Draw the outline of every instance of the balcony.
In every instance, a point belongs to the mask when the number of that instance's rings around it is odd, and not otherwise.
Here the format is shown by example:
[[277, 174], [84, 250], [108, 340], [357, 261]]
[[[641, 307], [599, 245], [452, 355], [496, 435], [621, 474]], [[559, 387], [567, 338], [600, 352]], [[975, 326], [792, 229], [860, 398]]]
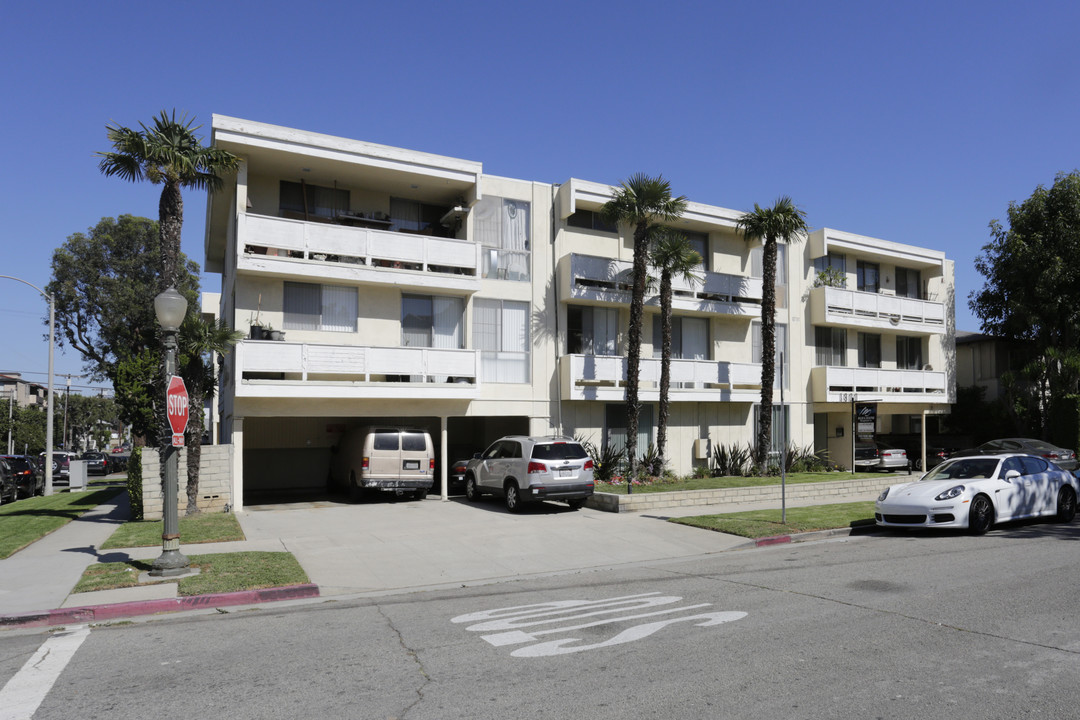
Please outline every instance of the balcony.
[[480, 246], [468, 241], [388, 231], [369, 227], [356, 227], [242, 213], [238, 226], [238, 271], [268, 273], [278, 276], [367, 284], [378, 284], [430, 288], [467, 293], [476, 292], [480, 286]]
[[236, 386], [236, 397], [289, 398], [309, 398], [474, 399], [478, 394], [480, 351], [413, 347], [380, 347], [244, 340], [236, 345], [236, 365], [240, 379]]
[[857, 368], [828, 366], [813, 368], [811, 372], [812, 394], [814, 402], [849, 402], [853, 393], [862, 398], [872, 397], [883, 402], [922, 403], [944, 404], [948, 403], [946, 372], [927, 370], [905, 370], [870, 368]]
[[926, 300], [831, 287], [818, 287], [810, 290], [810, 311], [811, 323], [815, 325], [885, 330], [898, 332], [928, 334], [943, 334], [946, 330], [946, 309], [944, 303]]
[[[718, 361], [673, 359], [671, 363], [671, 388], [669, 397], [672, 402], [730, 401], [755, 402], [760, 400], [761, 365], [752, 363], [734, 363]], [[625, 401], [626, 358], [622, 356], [600, 356], [573, 354], [560, 357], [560, 376], [563, 400], [595, 400], [615, 402]], [[640, 379], [639, 398], [643, 401], [658, 401], [661, 366], [660, 359], [642, 357], [639, 374]]]
[[[761, 315], [762, 284], [760, 279], [705, 271], [694, 283], [682, 278], [673, 278], [673, 310], [683, 314], [717, 314], [755, 318]], [[632, 291], [632, 262], [578, 254], [572, 254], [560, 260], [563, 298], [602, 304], [629, 305]], [[651, 288], [652, 296], [646, 298], [646, 305], [659, 306], [658, 287]]]

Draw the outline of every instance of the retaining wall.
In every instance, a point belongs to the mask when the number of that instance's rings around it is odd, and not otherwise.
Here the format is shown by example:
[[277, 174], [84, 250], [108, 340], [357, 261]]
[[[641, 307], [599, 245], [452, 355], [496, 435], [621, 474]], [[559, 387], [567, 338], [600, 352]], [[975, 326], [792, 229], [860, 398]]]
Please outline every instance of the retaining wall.
[[[226, 505], [233, 506], [231, 491], [231, 469], [233, 444], [203, 445], [201, 451], [199, 490], [197, 505], [201, 511], [223, 512]], [[158, 450], [146, 447], [142, 451], [143, 479], [143, 502], [144, 520], [162, 519], [163, 501]], [[179, 515], [185, 515], [187, 507], [187, 450], [179, 449], [178, 498]]]

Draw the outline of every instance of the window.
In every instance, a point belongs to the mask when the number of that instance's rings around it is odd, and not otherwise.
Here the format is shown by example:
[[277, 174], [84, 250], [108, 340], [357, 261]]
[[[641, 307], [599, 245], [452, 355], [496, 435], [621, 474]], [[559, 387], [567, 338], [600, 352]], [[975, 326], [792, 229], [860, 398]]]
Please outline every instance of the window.
[[428, 204], [413, 200], [390, 197], [390, 230], [443, 237], [450, 237], [450, 231], [442, 226], [440, 220], [449, 211], [448, 207]]
[[815, 258], [814, 263], [815, 272], [822, 272], [831, 267], [842, 274], [846, 273], [846, 256], [839, 254], [830, 252], [825, 256]]
[[610, 233], [617, 233], [618, 229], [616, 225], [605, 222], [601, 213], [589, 210], [578, 210], [567, 218], [567, 225], [571, 227]]
[[304, 183], [281, 181], [279, 185], [279, 211], [282, 216], [290, 217], [296, 214], [306, 219], [311, 217], [326, 218], [333, 218], [340, 212], [349, 210], [349, 190], [330, 188]]
[[[627, 442], [627, 416], [625, 403], [613, 403], [605, 406], [605, 422], [606, 426], [605, 443], [607, 448], [625, 449]], [[637, 452], [639, 456], [645, 452], [652, 441], [653, 417], [653, 407], [649, 405], [642, 405], [639, 414], [637, 441]]]
[[357, 332], [358, 304], [356, 289], [347, 287], [288, 282], [284, 282], [284, 329], [342, 332]]
[[[788, 406], [775, 404], [771, 406], [772, 416], [771, 428], [770, 459], [776, 462], [780, 459], [785, 444], [789, 444], [790, 434], [789, 420], [790, 415]], [[757, 429], [760, 425], [761, 411], [761, 405], [754, 405], [754, 436], [756, 445]]]
[[858, 359], [859, 367], [868, 368], [880, 368], [881, 364], [881, 336], [878, 334], [864, 333], [860, 332], [858, 335]]
[[[788, 351], [788, 336], [786, 323], [775, 323], [775, 362], [774, 388], [779, 388], [782, 377], [785, 389], [790, 387], [790, 355]], [[761, 363], [763, 358], [762, 335], [762, 324], [755, 321], [752, 325], [752, 362]], [[783, 367], [781, 367], [781, 354], [783, 354]]]
[[847, 331], [842, 328], [816, 327], [815, 332], [816, 347], [815, 356], [815, 366], [827, 366], [842, 367], [846, 366], [847, 346]]
[[872, 263], [857, 261], [857, 290], [876, 293], [879, 289], [879, 267], [876, 263]]
[[402, 346], [415, 347], [429, 347], [458, 349], [463, 347], [463, 300], [459, 298], [402, 294], [401, 324], [402, 330]]
[[917, 299], [921, 297], [921, 274], [919, 270], [898, 267], [895, 271], [896, 273], [896, 295], [904, 297], [915, 298]]
[[902, 369], [917, 370], [923, 368], [922, 353], [922, 339], [917, 337], [898, 336], [896, 339], [896, 348], [897, 368]]
[[482, 261], [482, 277], [528, 282], [530, 278], [530, 203], [491, 196], [484, 196], [473, 209], [475, 239], [483, 246]]
[[503, 383], [528, 383], [530, 379], [529, 362], [530, 358], [529, 347], [528, 304], [524, 302], [479, 299], [474, 302], [474, 347], [481, 351], [481, 379], [486, 382]]
[[[788, 304], [787, 297], [787, 278], [788, 274], [787, 253], [788, 247], [784, 244], [777, 244], [776, 273], [775, 285], [776, 289], [776, 309], [786, 308]], [[763, 277], [763, 246], [756, 246], [750, 250], [751, 270], [752, 277], [759, 278]]]
[[708, 250], [709, 242], [708, 244], [709, 237], [707, 233], [701, 232], [691, 231], [675, 228], [676, 232], [686, 237], [692, 249], [697, 252], [701, 260], [697, 267], [708, 272], [710, 255]]
[[613, 308], [570, 306], [567, 310], [568, 340], [568, 353], [573, 354], [600, 355], [617, 355], [618, 311]]
[[[672, 357], [679, 359], [708, 359], [709, 355], [708, 328], [708, 322], [707, 318], [675, 316], [671, 318], [672, 324]], [[653, 320], [653, 358], [662, 358], [662, 323], [660, 315], [654, 315]]]

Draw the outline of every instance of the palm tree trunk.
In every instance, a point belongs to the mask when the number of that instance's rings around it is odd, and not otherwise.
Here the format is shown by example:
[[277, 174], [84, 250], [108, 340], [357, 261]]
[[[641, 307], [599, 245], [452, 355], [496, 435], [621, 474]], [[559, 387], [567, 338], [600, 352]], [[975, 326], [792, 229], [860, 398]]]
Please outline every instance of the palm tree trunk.
[[626, 444], [628, 467], [628, 491], [632, 491], [632, 481], [636, 474], [637, 466], [636, 454], [640, 407], [639, 396], [639, 378], [643, 315], [643, 308], [647, 275], [648, 244], [647, 223], [643, 221], [636, 225], [634, 235], [633, 282], [628, 335], [626, 394], [627, 418], [627, 440]]
[[757, 462], [764, 468], [767, 464], [768, 453], [771, 447], [772, 427], [771, 429], [773, 390], [775, 374], [775, 304], [777, 244], [775, 239], [766, 237], [764, 241], [763, 254], [762, 329], [762, 367], [760, 415], [757, 442]]
[[191, 516], [199, 513], [198, 500], [201, 456], [201, 442], [204, 429], [202, 408], [204, 400], [202, 390], [197, 383], [192, 383], [190, 394], [189, 406], [192, 410], [186, 433], [185, 443], [187, 450], [187, 482], [186, 486], [187, 504], [186, 515]]
[[163, 290], [172, 287], [176, 288], [179, 283], [179, 260], [181, 245], [181, 232], [183, 220], [183, 201], [179, 182], [175, 180], [166, 180], [159, 201], [159, 233], [161, 244]]
[[670, 269], [664, 268], [661, 274], [660, 293], [662, 342], [662, 351], [658, 422], [657, 431], [657, 447], [659, 467], [656, 472], [662, 473], [666, 463], [666, 441], [670, 399], [670, 369], [672, 357], [672, 274]]

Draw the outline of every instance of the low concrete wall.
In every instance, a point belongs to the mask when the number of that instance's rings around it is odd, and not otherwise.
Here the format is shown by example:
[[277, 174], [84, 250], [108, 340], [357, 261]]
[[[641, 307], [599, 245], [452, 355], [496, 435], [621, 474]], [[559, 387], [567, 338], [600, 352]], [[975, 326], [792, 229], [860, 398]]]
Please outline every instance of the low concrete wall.
[[[781, 498], [781, 487], [778, 480], [776, 485], [752, 487], [686, 491], [642, 493], [627, 495], [598, 492], [588, 499], [587, 507], [610, 512], [642, 512], [666, 508], [721, 504], [737, 505], [773, 501], [779, 502]], [[815, 483], [786, 484], [786, 499], [792, 500], [821, 498], [825, 502], [831, 497], [863, 493], [872, 499], [886, 487], [904, 481], [909, 476], [898, 476], [888, 473], [880, 477], [843, 480]]]
[[[234, 505], [231, 495], [231, 467], [233, 444], [203, 445], [201, 451], [199, 490], [197, 505], [201, 511], [222, 512], [226, 504]], [[143, 475], [143, 502], [144, 520], [161, 520], [163, 511], [163, 496], [160, 478], [160, 463], [157, 449], [144, 448], [142, 453]], [[187, 506], [187, 453], [182, 448], [179, 453], [178, 490], [179, 515], [185, 514]]]

